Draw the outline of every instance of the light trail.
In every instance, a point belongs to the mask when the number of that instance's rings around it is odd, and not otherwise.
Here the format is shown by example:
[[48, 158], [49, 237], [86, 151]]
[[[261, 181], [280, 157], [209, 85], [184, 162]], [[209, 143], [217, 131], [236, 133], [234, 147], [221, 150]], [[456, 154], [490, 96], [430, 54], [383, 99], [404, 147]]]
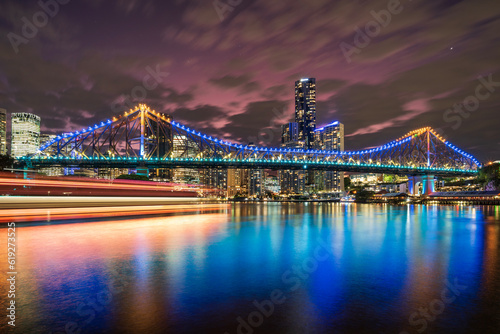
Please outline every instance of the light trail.
[[[4, 209], [0, 210], [0, 223], [15, 222], [24, 222], [43, 221], [60, 220], [79, 219], [98, 218], [131, 216], [150, 215], [165, 214], [198, 212], [202, 213], [216, 211], [224, 210], [228, 208], [228, 204], [193, 204], [186, 205], [173, 204], [167, 205], [134, 205], [130, 206], [124, 205], [117, 206], [97, 207], [87, 206], [87, 207], [45, 208], [40, 208]], [[71, 201], [66, 203], [71, 206]]]

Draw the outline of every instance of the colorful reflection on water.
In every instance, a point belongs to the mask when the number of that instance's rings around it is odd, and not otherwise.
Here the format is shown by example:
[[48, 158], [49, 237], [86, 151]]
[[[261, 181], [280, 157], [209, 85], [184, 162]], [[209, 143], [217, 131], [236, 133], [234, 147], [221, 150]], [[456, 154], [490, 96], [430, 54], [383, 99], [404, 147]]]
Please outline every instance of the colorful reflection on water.
[[[239, 333], [289, 333], [443, 333], [499, 333], [500, 323], [500, 207], [406, 206], [399, 207], [347, 204], [234, 204], [217, 212], [136, 219], [68, 224], [42, 224], [17, 228], [18, 309], [16, 333], [145, 333]], [[279, 293], [279, 303], [269, 305], [273, 293]], [[7, 294], [6, 285], [1, 285], [2, 301]], [[7, 255], [2, 247], [0, 254], [4, 260]]]

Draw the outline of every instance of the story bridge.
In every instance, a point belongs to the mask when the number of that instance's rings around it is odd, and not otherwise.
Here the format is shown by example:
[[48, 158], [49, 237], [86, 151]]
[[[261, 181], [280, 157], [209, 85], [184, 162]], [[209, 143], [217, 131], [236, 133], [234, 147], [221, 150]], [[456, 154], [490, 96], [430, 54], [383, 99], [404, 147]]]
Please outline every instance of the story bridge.
[[384, 145], [378, 147], [355, 151], [330, 151], [310, 149], [279, 148], [244, 145], [204, 134], [172, 120], [170, 116], [152, 110], [143, 103], [121, 115], [77, 131], [61, 134], [42, 146], [36, 154], [28, 157], [18, 157], [15, 162], [18, 167], [31, 168], [64, 167], [87, 168], [136, 168], [145, 174], [150, 169], [175, 168], [242, 168], [288, 170], [320, 170], [371, 173], [386, 173], [410, 176], [410, 188], [420, 182], [424, 183], [425, 192], [430, 192], [433, 188], [433, 176], [474, 176], [482, 165], [470, 154], [463, 151], [446, 140], [429, 127], [416, 130]]

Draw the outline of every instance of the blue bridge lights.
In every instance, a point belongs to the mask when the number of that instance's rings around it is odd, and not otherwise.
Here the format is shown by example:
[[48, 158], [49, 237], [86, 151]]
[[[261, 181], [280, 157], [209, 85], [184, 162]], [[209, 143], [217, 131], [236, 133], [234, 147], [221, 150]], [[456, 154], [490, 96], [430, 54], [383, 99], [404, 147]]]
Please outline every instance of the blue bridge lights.
[[[134, 165], [139, 162], [152, 168], [199, 168], [224, 167], [233, 168], [316, 169], [381, 172], [390, 171], [394, 173], [439, 173], [448, 175], [475, 174], [481, 165], [474, 157], [444, 140], [429, 127], [413, 131], [399, 139], [381, 146], [355, 151], [333, 151], [251, 146], [235, 143], [202, 133], [172, 120], [142, 105], [120, 117], [106, 120], [86, 129], [58, 136], [40, 148], [36, 156], [18, 160], [34, 166], [43, 164], [48, 165], [93, 164], [97, 167], [118, 164], [123, 167]], [[172, 160], [172, 146], [165, 146], [169, 141], [158, 142], [157, 137], [184, 138], [182, 144], [188, 154]], [[145, 150], [138, 150], [136, 139], [144, 135]], [[145, 120], [142, 130], [139, 123]]]

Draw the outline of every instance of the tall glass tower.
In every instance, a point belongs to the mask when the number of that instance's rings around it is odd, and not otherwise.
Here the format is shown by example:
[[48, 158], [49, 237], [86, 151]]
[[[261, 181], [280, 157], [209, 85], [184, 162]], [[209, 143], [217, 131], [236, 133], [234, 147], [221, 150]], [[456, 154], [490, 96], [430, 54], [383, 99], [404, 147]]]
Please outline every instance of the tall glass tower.
[[6, 109], [0, 108], [0, 154], [3, 155], [7, 154], [6, 137], [6, 132], [7, 128], [6, 121]]
[[24, 156], [36, 153], [40, 145], [40, 122], [41, 120], [39, 116], [29, 113], [12, 113], [11, 120], [12, 120], [11, 125], [12, 129], [11, 136], [11, 155], [15, 157], [20, 156]]
[[[315, 130], [315, 140], [314, 147], [315, 149], [331, 151], [344, 151], [344, 125], [337, 121], [335, 121], [319, 129]], [[317, 171], [315, 175], [315, 183], [318, 189], [329, 192], [344, 192], [344, 173], [337, 171]]]
[[295, 121], [298, 125], [298, 140], [304, 142], [305, 148], [312, 148], [314, 141], [314, 131], [316, 127], [316, 87], [315, 78], [304, 78], [306, 79], [301, 79], [295, 82]]

